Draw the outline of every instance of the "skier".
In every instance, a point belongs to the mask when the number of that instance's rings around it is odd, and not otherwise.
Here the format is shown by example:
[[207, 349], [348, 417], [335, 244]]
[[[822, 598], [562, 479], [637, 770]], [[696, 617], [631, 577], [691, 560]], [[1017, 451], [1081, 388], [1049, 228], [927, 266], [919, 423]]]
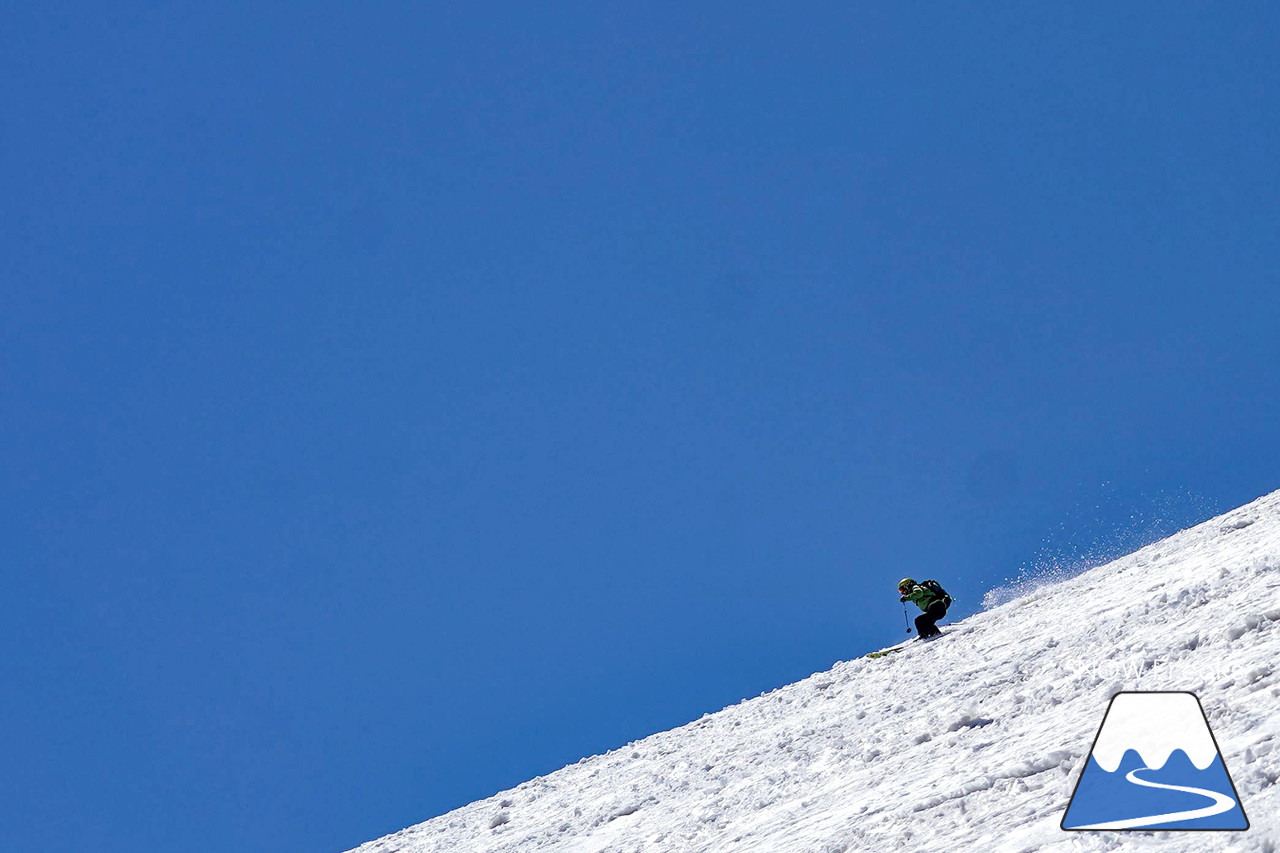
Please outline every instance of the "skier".
[[919, 639], [927, 639], [941, 634], [935, 623], [944, 617], [952, 601], [950, 597], [937, 581], [929, 580], [918, 583], [910, 577], [901, 579], [898, 589], [901, 594], [900, 602], [913, 601], [924, 611], [914, 620]]

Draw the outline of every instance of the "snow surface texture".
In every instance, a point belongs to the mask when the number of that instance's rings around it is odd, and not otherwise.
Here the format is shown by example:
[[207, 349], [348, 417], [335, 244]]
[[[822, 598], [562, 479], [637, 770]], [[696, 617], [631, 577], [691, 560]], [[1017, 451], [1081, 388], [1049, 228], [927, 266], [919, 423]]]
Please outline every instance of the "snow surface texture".
[[[956, 623], [936, 642], [907, 644], [898, 654], [838, 663], [830, 670], [537, 779], [358, 848], [359, 853], [708, 853], [852, 853], [856, 851], [1086, 851], [1131, 850], [1280, 852], [1280, 491], [1108, 564]], [[1131, 690], [1190, 691], [1198, 694], [1252, 826], [1247, 832], [1065, 832], [1058, 827], [1112, 695]]]

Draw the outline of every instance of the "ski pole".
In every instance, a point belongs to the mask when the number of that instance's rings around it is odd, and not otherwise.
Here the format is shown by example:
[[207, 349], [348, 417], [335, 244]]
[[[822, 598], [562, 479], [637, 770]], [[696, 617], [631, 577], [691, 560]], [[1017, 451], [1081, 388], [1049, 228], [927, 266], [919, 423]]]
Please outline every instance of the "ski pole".
[[910, 627], [909, 618], [907, 612], [906, 604], [903, 602], [904, 620], [907, 626], [906, 630], [907, 635], [912, 633], [912, 628]]

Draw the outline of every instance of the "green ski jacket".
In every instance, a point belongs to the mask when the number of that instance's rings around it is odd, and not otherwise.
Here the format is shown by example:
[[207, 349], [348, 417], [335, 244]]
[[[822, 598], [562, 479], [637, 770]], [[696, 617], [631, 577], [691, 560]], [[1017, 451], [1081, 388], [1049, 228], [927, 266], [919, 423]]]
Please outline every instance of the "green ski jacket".
[[940, 595], [929, 589], [919, 584], [915, 584], [912, 588], [910, 592], [901, 598], [902, 601], [911, 601], [919, 606], [922, 611], [926, 611], [934, 602], [945, 600], [946, 596]]

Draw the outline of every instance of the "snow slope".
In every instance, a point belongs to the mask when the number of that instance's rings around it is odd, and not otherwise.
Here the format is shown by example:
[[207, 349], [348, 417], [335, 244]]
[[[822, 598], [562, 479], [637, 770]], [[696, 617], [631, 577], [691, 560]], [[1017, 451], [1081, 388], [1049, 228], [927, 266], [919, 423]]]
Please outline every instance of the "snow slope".
[[[358, 848], [359, 853], [696, 853], [851, 853], [855, 851], [1083, 851], [1157, 849], [1280, 852], [1280, 491], [1106, 565], [953, 624], [939, 641], [909, 644], [899, 653], [876, 659], [859, 658], [681, 727], [589, 759]], [[1122, 690], [1186, 690], [1198, 693], [1252, 826], [1248, 832], [1063, 832], [1058, 826], [1111, 695]]]

